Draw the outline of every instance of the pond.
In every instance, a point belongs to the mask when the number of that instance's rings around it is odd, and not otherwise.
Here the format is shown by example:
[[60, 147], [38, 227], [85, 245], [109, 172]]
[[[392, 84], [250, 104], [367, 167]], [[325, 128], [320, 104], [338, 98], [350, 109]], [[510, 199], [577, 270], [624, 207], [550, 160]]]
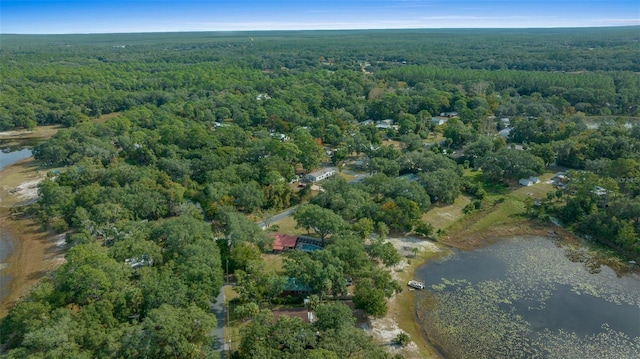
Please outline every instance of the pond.
[[566, 249], [553, 239], [534, 237], [506, 239], [487, 247], [468, 252], [456, 251], [444, 258], [430, 262], [417, 269], [415, 277], [425, 283], [426, 289], [416, 295], [417, 319], [429, 339], [449, 358], [640, 358], [640, 276], [633, 274], [620, 277], [607, 266], [594, 271], [583, 263], [570, 261], [565, 253]]

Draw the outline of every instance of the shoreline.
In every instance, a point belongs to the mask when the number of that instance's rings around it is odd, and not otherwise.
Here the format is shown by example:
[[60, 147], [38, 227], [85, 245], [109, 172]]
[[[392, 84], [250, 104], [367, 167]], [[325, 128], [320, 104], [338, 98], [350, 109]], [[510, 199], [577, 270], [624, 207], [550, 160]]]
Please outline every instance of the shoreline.
[[[9, 211], [16, 204], [34, 197], [34, 188], [39, 181], [45, 178], [46, 174], [37, 172], [34, 157], [29, 157], [6, 167], [0, 171], [0, 176], [3, 180], [0, 184], [0, 228], [8, 235], [9, 245], [12, 249], [11, 253], [5, 258], [6, 267], [2, 270], [4, 278], [8, 278], [7, 283], [3, 283], [3, 295], [0, 301], [0, 318], [5, 317], [10, 309], [23, 297], [27, 294], [34, 284], [43, 278], [62, 262], [62, 249], [57, 245], [58, 236], [43, 230], [40, 225], [30, 218], [13, 219]], [[11, 190], [19, 187], [22, 189], [11, 194]]]
[[[418, 255], [419, 260], [406, 267], [400, 277], [404, 281], [412, 279], [416, 269], [447, 254], [449, 248], [464, 251], [469, 251], [494, 244], [506, 238], [517, 236], [522, 237], [543, 237], [558, 241], [559, 244], [566, 248], [570, 246], [589, 246], [583, 240], [564, 228], [553, 224], [529, 219], [523, 219], [517, 223], [498, 226], [490, 229], [472, 234], [464, 230], [441, 239], [435, 242], [440, 249], [437, 253], [425, 247]], [[390, 310], [385, 318], [398, 317], [392, 313], [392, 309], [401, 310], [409, 308], [413, 318], [413, 322], [399, 322], [399, 327], [405, 332], [412, 334], [419, 333], [419, 337], [415, 338], [413, 334], [411, 338], [420, 348], [424, 348], [419, 354], [429, 354], [428, 358], [441, 359], [447, 359], [446, 352], [438, 343], [431, 340], [426, 330], [419, 323], [419, 314], [414, 295], [412, 290], [406, 290], [396, 296], [390, 304]], [[617, 266], [614, 260], [607, 260], [607, 258], [597, 258], [599, 264], [608, 266], [618, 274], [636, 272], [635, 269], [624, 268]], [[413, 358], [411, 355], [406, 358]]]
[[[535, 236], [554, 237], [576, 243], [577, 239], [569, 232], [560, 227], [524, 218], [520, 223], [498, 226], [484, 231], [471, 234], [466, 231], [462, 231], [447, 236], [443, 236], [437, 241], [424, 239], [424, 242], [432, 244], [424, 247], [401, 271], [397, 271], [399, 281], [404, 290], [389, 301], [389, 310], [383, 321], [395, 321], [398, 328], [411, 336], [412, 346], [399, 350], [407, 359], [418, 358], [446, 359], [446, 353], [437, 343], [432, 341], [425, 329], [419, 323], [418, 312], [415, 299], [415, 293], [404, 286], [407, 281], [413, 279], [416, 269], [435, 259], [439, 258], [447, 254], [449, 248], [466, 251], [475, 249], [495, 243], [504, 238], [515, 236]], [[405, 320], [396, 320], [401, 317]]]

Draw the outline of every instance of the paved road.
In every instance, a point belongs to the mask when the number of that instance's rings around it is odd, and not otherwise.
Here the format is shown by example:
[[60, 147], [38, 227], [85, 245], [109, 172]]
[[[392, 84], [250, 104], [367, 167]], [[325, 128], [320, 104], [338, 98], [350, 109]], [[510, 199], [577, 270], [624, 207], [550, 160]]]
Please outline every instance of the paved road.
[[[272, 220], [271, 218], [271, 223], [273, 223], [289, 216], [297, 209], [298, 205], [291, 207], [284, 211], [273, 216]], [[257, 224], [261, 229], [265, 229], [265, 225], [263, 221], [259, 221], [261, 222], [257, 222]]]
[[216, 317], [217, 321], [217, 327], [213, 329], [213, 334], [215, 338], [213, 344], [213, 349], [220, 353], [220, 358], [224, 359], [225, 355], [224, 334], [225, 319], [224, 300], [224, 296], [222, 288], [221, 288], [215, 303], [210, 303], [210, 308], [212, 312]]

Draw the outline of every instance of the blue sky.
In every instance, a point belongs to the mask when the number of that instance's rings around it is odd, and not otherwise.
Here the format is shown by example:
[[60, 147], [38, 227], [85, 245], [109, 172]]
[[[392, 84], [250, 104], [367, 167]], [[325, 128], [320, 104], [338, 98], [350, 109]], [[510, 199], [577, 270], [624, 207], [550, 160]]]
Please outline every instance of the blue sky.
[[304, 29], [373, 29], [396, 28], [485, 28], [570, 27], [640, 25], [640, 0], [474, 0], [298, 0], [264, 1], [246, 0], [110, 0], [52, 0], [30, 1], [0, 0], [0, 33], [40, 34], [193, 31], [281, 30]]

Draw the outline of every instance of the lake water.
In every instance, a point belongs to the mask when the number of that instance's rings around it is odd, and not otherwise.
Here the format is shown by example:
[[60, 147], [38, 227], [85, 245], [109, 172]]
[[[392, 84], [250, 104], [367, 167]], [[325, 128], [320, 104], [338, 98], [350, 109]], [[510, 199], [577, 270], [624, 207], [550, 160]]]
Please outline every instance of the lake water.
[[555, 240], [544, 238], [514, 238], [503, 240], [491, 246], [467, 252], [455, 251], [445, 258], [427, 263], [416, 271], [415, 277], [425, 282], [427, 290], [416, 293], [417, 319], [431, 341], [449, 358], [599, 358], [634, 359], [640, 358], [640, 275], [628, 275], [619, 278], [609, 267], [601, 267], [599, 274], [588, 270], [584, 263], [571, 262]]
[[0, 148], [0, 171], [5, 167], [31, 156], [31, 150], [27, 148], [23, 148], [16, 150], [11, 149], [13, 148]]
[[[7, 291], [8, 285], [11, 279], [9, 275], [5, 273], [6, 261], [9, 256], [12, 252], [14, 247], [14, 242], [2, 228], [0, 228], [0, 301], [8, 294]], [[31, 150], [27, 148], [9, 148], [0, 146], [0, 170], [32, 155]], [[0, 183], [2, 182], [2, 178], [0, 176]]]

